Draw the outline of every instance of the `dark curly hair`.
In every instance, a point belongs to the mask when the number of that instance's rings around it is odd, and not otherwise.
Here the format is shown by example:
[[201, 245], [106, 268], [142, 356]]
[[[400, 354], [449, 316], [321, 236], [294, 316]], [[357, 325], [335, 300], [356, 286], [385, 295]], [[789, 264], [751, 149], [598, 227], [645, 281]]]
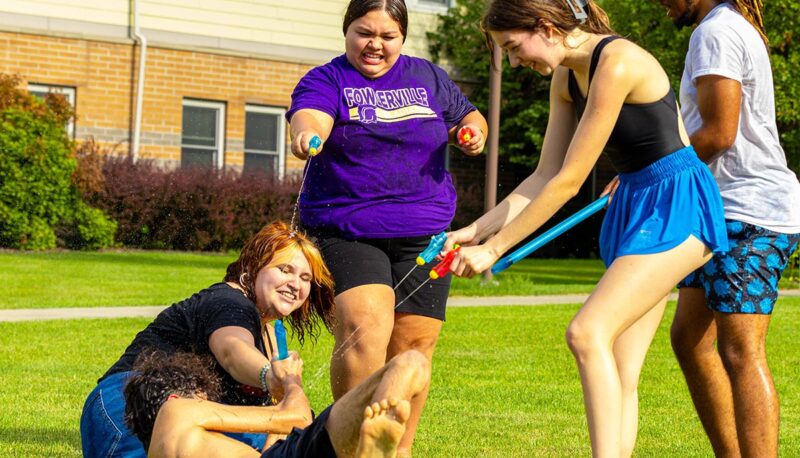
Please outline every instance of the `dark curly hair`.
[[221, 394], [221, 382], [217, 373], [213, 370], [214, 360], [208, 355], [202, 356], [192, 353], [181, 352], [169, 354], [161, 350], [147, 349], [138, 356], [133, 368], [134, 374], [128, 380], [124, 388], [124, 394], [126, 402], [125, 413], [126, 426], [143, 442], [145, 450], [149, 448], [155, 420], [160, 409], [170, 394], [189, 398], [201, 393], [209, 400], [219, 401]]

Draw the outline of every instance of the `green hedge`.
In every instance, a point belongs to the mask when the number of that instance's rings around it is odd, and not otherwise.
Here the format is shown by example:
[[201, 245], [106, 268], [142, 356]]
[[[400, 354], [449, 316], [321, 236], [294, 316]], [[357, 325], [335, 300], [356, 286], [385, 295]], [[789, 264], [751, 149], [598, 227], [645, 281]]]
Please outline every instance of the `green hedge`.
[[73, 115], [72, 110], [62, 96], [50, 95], [43, 102], [20, 89], [21, 81], [19, 77], [0, 74], [0, 246], [4, 247], [31, 250], [51, 249], [60, 246], [72, 248], [98, 248], [112, 245], [116, 224], [98, 210], [91, 208], [80, 199], [71, 178], [76, 166], [72, 145], [64, 126]]

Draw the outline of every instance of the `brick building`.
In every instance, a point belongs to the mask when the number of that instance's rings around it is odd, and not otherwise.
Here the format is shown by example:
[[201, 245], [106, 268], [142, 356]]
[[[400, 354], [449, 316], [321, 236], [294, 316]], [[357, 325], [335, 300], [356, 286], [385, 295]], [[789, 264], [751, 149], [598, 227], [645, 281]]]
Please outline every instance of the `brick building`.
[[[290, 94], [297, 81], [311, 68], [343, 53], [342, 16], [348, 0], [213, 0], [189, 1], [139, 0], [5, 0], [0, 3], [0, 73], [21, 75], [32, 93], [43, 94], [52, 91], [64, 93], [74, 105], [77, 117], [69, 130], [78, 142], [91, 138], [121, 154], [156, 160], [169, 168], [197, 164], [240, 169], [267, 169], [280, 176], [301, 169], [302, 163], [288, 153], [288, 132], [283, 116], [290, 103]], [[453, 0], [408, 0], [410, 28], [403, 53], [426, 56], [425, 32]], [[141, 121], [137, 124], [137, 103], [141, 103]]]

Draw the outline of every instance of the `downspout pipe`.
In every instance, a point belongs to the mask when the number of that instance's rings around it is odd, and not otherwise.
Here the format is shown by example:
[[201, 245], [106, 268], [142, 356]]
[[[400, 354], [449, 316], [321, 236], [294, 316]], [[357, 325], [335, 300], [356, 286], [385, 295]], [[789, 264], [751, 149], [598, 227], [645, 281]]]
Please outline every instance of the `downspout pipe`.
[[147, 48], [147, 39], [141, 32], [139, 26], [139, 0], [131, 0], [132, 6], [132, 24], [131, 31], [132, 37], [136, 42], [140, 49], [137, 83], [136, 94], [134, 120], [134, 125], [131, 152], [132, 161], [136, 163], [138, 159], [141, 134], [141, 126], [145, 76]]

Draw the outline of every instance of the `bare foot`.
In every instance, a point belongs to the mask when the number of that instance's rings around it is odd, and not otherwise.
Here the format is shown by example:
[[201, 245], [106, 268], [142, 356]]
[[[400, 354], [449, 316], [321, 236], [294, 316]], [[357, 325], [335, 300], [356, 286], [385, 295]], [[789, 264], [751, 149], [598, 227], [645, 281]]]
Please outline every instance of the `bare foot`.
[[376, 458], [395, 457], [399, 442], [405, 430], [405, 425], [410, 415], [410, 403], [404, 399], [400, 401], [390, 398], [375, 403], [365, 408], [364, 417], [361, 427], [359, 441], [355, 456], [359, 458]]

